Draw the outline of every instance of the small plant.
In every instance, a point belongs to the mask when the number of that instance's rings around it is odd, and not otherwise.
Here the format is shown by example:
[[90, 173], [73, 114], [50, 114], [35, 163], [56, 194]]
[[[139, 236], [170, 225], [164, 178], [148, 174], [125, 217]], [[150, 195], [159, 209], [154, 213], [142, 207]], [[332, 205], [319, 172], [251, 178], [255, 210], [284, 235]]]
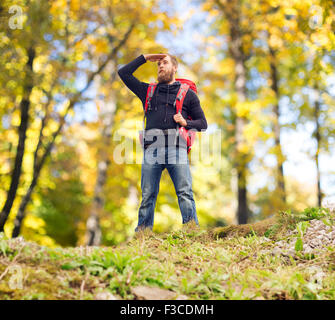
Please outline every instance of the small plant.
[[302, 221], [298, 223], [296, 227], [298, 232], [298, 236], [295, 245], [295, 251], [297, 252], [301, 252], [303, 249], [303, 239], [302, 241], [303, 236], [306, 231], [308, 226], [309, 226], [309, 222], [307, 221]]
[[[197, 286], [195, 285], [197, 284], [193, 282], [195, 281], [191, 281], [187, 278], [185, 277], [181, 279], [181, 285], [182, 289], [185, 294], [189, 295], [194, 291]], [[194, 277], [193, 278], [194, 280]]]
[[299, 218], [302, 220], [306, 220], [321, 219], [330, 215], [329, 209], [320, 207], [313, 207], [311, 208], [306, 208], [301, 214], [300, 212]]
[[10, 249], [7, 242], [8, 241], [2, 240], [1, 235], [0, 233], [0, 255], [8, 256], [6, 255], [9, 253]]
[[266, 230], [264, 234], [265, 237], [270, 238], [277, 234], [278, 230], [279, 232], [280, 226], [279, 224], [275, 224], [273, 225]]
[[307, 221], [315, 219], [327, 219], [331, 218], [331, 213], [330, 215], [329, 209], [321, 207], [309, 207], [300, 212], [294, 212], [290, 209], [285, 211], [280, 211], [278, 216], [279, 226], [280, 227], [284, 227], [288, 229], [294, 229], [299, 222], [303, 221]]
[[98, 276], [103, 275], [107, 277], [111, 274], [116, 273], [123, 274], [126, 268], [127, 267], [131, 267], [135, 273], [142, 267], [142, 263], [145, 258], [144, 256], [134, 256], [130, 254], [115, 252], [106, 251], [103, 255], [96, 253], [98, 252], [93, 253], [90, 257], [80, 257], [79, 259], [68, 262], [62, 265], [61, 268], [64, 270], [81, 269], [83, 273], [87, 272], [94, 276]]
[[27, 295], [22, 298], [24, 300], [44, 300], [45, 298], [45, 294], [43, 293], [34, 293]]
[[173, 245], [177, 245], [180, 244], [183, 240], [182, 236], [177, 234], [171, 234], [169, 235], [168, 235], [166, 239], [167, 243], [170, 243], [168, 244], [175, 246]]

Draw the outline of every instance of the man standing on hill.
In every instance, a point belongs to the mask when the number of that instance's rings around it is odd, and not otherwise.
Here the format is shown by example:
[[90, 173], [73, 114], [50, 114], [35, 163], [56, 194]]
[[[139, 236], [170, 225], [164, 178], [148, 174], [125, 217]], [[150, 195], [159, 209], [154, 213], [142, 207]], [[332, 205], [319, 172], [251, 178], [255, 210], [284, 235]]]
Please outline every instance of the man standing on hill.
[[[144, 144], [144, 153], [141, 170], [141, 178], [142, 200], [139, 210], [138, 219], [138, 224], [135, 231], [147, 228], [152, 229], [154, 222], [154, 213], [162, 171], [166, 168], [173, 182], [178, 199], [179, 206], [181, 211], [183, 224], [193, 221], [198, 225], [198, 221], [192, 187], [192, 181], [186, 145], [180, 140], [171, 139], [171, 131], [176, 135], [177, 124], [188, 129], [200, 131], [207, 129], [207, 122], [198, 97], [196, 93], [190, 89], [187, 92], [182, 107], [181, 113], [176, 114], [175, 100], [181, 84], [175, 77], [178, 65], [176, 58], [169, 54], [146, 54], [138, 57], [118, 70], [118, 74], [127, 87], [141, 100], [144, 108], [149, 84], [138, 80], [133, 74], [140, 66], [148, 61], [157, 62], [158, 68], [157, 80], [158, 82], [147, 113]], [[157, 156], [158, 162], [152, 163], [153, 156]], [[187, 119], [189, 115], [193, 120]]]

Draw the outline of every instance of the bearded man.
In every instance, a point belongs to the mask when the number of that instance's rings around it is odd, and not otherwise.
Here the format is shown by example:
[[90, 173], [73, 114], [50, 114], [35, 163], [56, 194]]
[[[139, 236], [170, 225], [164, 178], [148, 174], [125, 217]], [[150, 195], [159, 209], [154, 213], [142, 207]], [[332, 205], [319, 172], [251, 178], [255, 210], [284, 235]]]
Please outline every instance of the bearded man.
[[144, 111], [149, 84], [138, 80], [133, 74], [139, 67], [148, 61], [158, 63], [157, 78], [158, 83], [153, 96], [147, 113], [144, 140], [144, 151], [141, 169], [141, 181], [142, 199], [138, 215], [138, 223], [135, 232], [148, 228], [152, 230], [154, 222], [154, 213], [162, 171], [166, 168], [172, 180], [177, 196], [183, 224], [193, 221], [199, 226], [192, 187], [192, 179], [186, 145], [179, 139], [170, 138], [172, 134], [176, 135], [177, 125], [198, 131], [203, 131], [207, 129], [207, 122], [198, 97], [194, 91], [189, 88], [184, 99], [181, 113], [176, 113], [175, 102], [181, 83], [175, 79], [178, 63], [175, 56], [168, 54], [143, 54], [138, 57], [118, 70], [118, 74], [127, 87], [142, 101]]

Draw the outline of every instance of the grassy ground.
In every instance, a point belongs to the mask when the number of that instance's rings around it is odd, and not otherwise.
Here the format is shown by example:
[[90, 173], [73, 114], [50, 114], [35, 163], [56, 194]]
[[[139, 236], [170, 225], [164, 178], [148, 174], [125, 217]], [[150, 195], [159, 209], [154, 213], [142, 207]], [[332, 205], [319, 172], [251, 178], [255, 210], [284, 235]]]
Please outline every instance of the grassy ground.
[[278, 240], [287, 239], [287, 231], [294, 229], [299, 221], [324, 217], [324, 211], [315, 209], [307, 209], [302, 213], [282, 212], [275, 217], [250, 225], [225, 227], [208, 230], [202, 230], [190, 225], [179, 231], [168, 234], [154, 234], [150, 232], [144, 232], [127, 242], [117, 247], [84, 247], [51, 249], [18, 239], [7, 239], [0, 233], [0, 299], [95, 299], [100, 292], [112, 294], [116, 299], [136, 299], [136, 287], [162, 288], [167, 292], [175, 292], [175, 299], [179, 297], [190, 299], [335, 299], [335, 247], [330, 247], [311, 256], [304, 256], [298, 253], [294, 257], [280, 254], [273, 254], [273, 250]]

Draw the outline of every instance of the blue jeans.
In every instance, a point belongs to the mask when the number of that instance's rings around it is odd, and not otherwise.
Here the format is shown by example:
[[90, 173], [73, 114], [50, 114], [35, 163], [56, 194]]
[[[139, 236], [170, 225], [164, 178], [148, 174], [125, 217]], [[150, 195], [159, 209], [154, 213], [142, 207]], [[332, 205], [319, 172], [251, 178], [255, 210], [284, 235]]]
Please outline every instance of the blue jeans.
[[182, 223], [184, 224], [192, 220], [198, 225], [195, 202], [193, 197], [192, 180], [186, 148], [166, 147], [150, 148], [150, 145], [144, 152], [142, 163], [141, 174], [142, 201], [139, 209], [138, 220], [138, 224], [135, 230], [136, 232], [140, 229], [148, 228], [152, 229], [154, 222], [154, 211], [159, 190], [159, 185], [162, 173], [165, 168], [167, 169], [172, 180], [178, 199], [179, 207], [181, 211], [182, 219]]

